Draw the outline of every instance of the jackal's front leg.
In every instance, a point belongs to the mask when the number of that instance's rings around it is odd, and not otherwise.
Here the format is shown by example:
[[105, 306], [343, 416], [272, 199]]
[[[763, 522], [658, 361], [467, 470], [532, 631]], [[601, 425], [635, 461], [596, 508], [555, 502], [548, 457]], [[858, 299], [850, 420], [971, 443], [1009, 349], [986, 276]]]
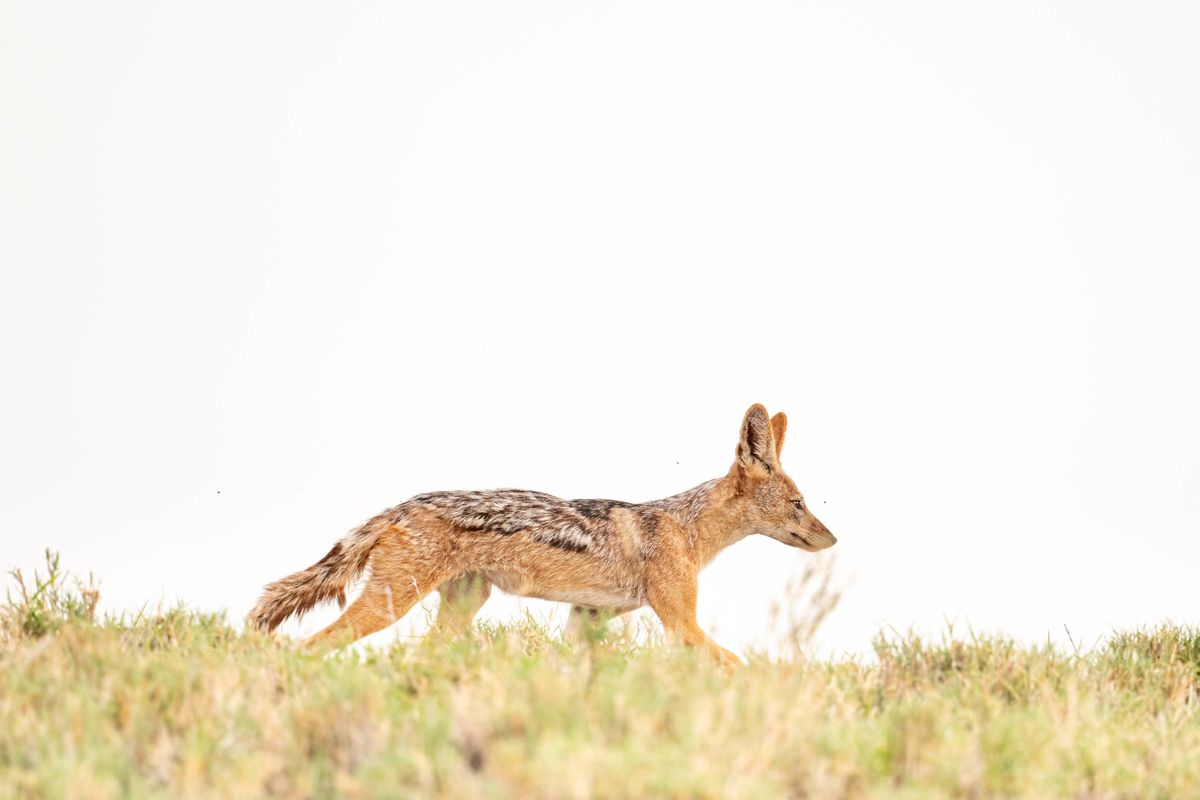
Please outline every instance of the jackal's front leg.
[[725, 666], [741, 666], [741, 658], [712, 641], [700, 627], [696, 619], [696, 603], [698, 584], [698, 576], [695, 570], [677, 567], [666, 570], [648, 570], [647, 595], [648, 602], [660, 619], [668, 635], [689, 646], [703, 647], [716, 659]]

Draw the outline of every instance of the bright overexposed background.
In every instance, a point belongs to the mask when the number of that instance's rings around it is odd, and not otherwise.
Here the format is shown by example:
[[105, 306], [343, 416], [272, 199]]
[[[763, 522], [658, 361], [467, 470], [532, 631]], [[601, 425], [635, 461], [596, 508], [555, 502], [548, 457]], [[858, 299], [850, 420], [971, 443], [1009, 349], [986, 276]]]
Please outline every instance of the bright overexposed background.
[[[1032, 639], [1094, 639], [1115, 626], [1197, 620], [1200, 547], [1200, 9], [1195, 3], [803, 3], [25, 2], [2, 0], [0, 21], [0, 566], [32, 565], [46, 545], [61, 550], [68, 566], [97, 572], [109, 611], [174, 600], [244, 615], [264, 583], [310, 564], [353, 524], [419, 491], [520, 486], [572, 497], [659, 498], [726, 471], [744, 408], [757, 401], [792, 418], [783, 463], [840, 542], [836, 550], [847, 596], [822, 635], [826, 649], [860, 652], [882, 626], [936, 630], [948, 621]], [[724, 553], [701, 578], [701, 623], [732, 647], [763, 640], [765, 614], [809, 556], [758, 536]], [[518, 601], [496, 596], [484, 614], [512, 619]]]

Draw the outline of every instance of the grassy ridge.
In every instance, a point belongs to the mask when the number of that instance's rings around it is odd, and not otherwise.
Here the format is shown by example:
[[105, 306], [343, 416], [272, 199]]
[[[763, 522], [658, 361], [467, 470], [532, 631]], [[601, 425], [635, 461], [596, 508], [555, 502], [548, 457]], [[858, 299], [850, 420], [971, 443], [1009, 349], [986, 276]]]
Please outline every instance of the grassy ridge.
[[0, 797], [401, 796], [476, 797], [1149, 797], [1200, 797], [1200, 631], [1175, 627], [1119, 635], [1083, 655], [987, 637], [926, 642], [914, 637], [879, 638], [871, 662], [752, 659], [748, 667], [728, 675], [699, 655], [661, 644], [639, 645], [613, 634], [573, 645], [531, 623], [481, 629], [465, 640], [436, 639], [376, 652], [319, 658], [230, 626], [221, 617], [177, 610], [132, 621], [93, 621], [95, 601], [56, 578], [48, 591], [17, 593], [3, 612], [0, 645]]

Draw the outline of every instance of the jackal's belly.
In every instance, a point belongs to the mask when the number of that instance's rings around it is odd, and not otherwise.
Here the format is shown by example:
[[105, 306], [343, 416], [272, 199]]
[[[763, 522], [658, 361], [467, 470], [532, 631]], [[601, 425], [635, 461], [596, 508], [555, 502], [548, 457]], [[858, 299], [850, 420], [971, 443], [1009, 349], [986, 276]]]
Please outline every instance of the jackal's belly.
[[643, 605], [644, 601], [632, 592], [623, 593], [589, 589], [577, 589], [573, 590], [550, 590], [528, 595], [542, 599], [569, 603], [590, 608], [596, 608], [622, 610], [629, 610]]
[[498, 571], [486, 573], [486, 577], [498, 588], [507, 593], [528, 597], [568, 603], [592, 608], [633, 609], [645, 604], [638, 590], [619, 586], [605, 587], [590, 585], [568, 585], [560, 582], [538, 581], [530, 576]]

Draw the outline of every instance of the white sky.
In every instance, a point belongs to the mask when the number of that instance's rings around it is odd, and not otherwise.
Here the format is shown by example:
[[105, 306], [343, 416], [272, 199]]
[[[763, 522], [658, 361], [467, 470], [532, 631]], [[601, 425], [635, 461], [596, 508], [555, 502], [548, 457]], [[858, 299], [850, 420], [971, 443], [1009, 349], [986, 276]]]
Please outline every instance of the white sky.
[[[265, 582], [311, 563], [357, 522], [422, 490], [516, 486], [575, 496], [643, 500], [674, 493], [727, 470], [744, 408], [757, 401], [792, 418], [784, 464], [838, 538], [839, 568], [851, 587], [822, 640], [833, 649], [862, 650], [879, 626], [936, 630], [946, 619], [1028, 638], [1096, 638], [1113, 626], [1196, 619], [1200, 552], [1200, 7], [1193, 3], [324, 3], [0, 3], [0, 367], [0, 566], [33, 565], [45, 545], [101, 577], [109, 610], [174, 599], [243, 615]], [[808, 555], [756, 538], [727, 551], [701, 578], [701, 622], [732, 647], [760, 639], [765, 610]], [[517, 604], [500, 597], [484, 613], [511, 619]]]

